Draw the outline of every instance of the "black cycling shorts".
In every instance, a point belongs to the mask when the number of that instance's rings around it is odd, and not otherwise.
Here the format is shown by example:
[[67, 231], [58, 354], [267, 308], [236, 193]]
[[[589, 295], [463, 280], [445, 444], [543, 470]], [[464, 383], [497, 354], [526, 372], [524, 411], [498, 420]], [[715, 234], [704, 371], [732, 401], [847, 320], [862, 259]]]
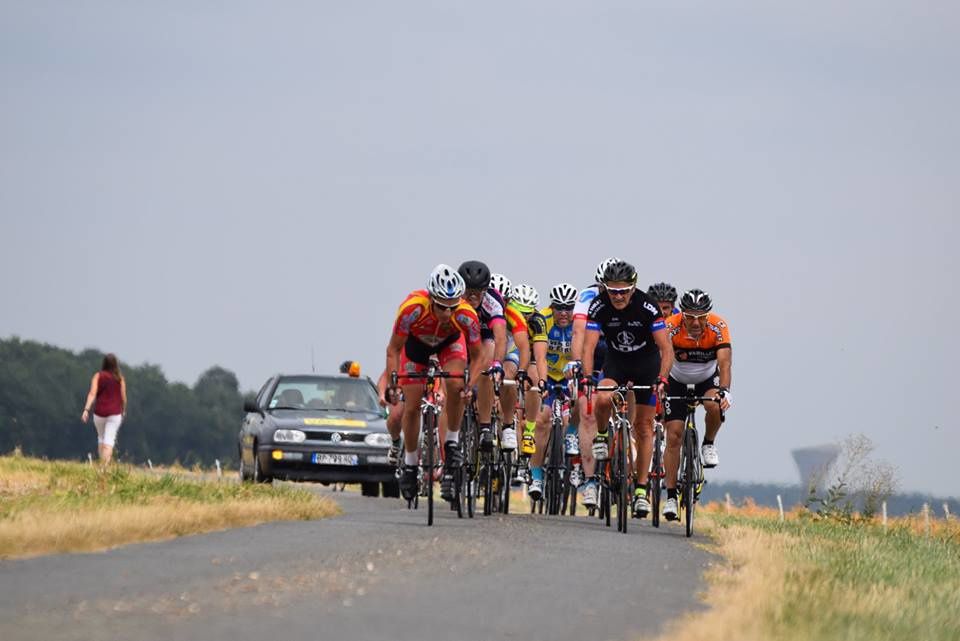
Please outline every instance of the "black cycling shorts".
[[[664, 409], [664, 421], [677, 420], [685, 420], [687, 411], [687, 404], [680, 400], [671, 401], [665, 400], [663, 405]], [[719, 388], [719, 374], [717, 371], [704, 381], [694, 385], [694, 396], [705, 396], [707, 391]], [[684, 396], [687, 392], [687, 384], [679, 382], [672, 377], [668, 378], [667, 396]]]
[[[626, 363], [616, 357], [617, 352], [607, 351], [607, 355], [603, 371], [603, 378], [613, 379], [619, 384], [625, 384], [630, 381], [635, 385], [654, 385], [659, 374], [661, 362], [659, 351], [651, 355], [642, 357], [638, 362]], [[641, 405], [655, 405], [655, 397], [650, 390], [636, 390], [635, 394], [636, 402]]]

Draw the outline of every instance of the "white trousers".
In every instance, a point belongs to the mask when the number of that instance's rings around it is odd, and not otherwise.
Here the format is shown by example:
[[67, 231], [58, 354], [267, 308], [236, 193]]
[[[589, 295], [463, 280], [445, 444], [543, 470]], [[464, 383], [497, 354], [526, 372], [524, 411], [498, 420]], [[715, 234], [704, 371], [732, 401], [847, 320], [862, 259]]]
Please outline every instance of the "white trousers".
[[98, 435], [98, 444], [114, 447], [116, 440], [117, 433], [122, 422], [123, 416], [119, 414], [105, 417], [94, 415], [93, 419]]

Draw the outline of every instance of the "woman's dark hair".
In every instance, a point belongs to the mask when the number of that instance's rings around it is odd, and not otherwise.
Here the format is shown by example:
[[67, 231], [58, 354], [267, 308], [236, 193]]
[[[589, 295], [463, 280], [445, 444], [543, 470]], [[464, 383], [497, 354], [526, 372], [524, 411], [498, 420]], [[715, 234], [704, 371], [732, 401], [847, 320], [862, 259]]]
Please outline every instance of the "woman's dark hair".
[[116, 355], [112, 353], [109, 353], [104, 356], [102, 363], [101, 370], [112, 373], [118, 382], [122, 382], [123, 378]]

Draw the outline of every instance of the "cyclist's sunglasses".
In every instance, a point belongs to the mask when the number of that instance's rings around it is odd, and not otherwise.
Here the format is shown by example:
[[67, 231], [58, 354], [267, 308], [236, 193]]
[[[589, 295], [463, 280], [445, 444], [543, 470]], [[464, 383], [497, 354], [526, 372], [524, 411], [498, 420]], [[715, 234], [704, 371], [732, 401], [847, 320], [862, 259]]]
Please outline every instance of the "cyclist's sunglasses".
[[608, 286], [604, 286], [609, 295], [613, 297], [623, 297], [627, 296], [631, 292], [636, 288], [634, 286], [630, 286], [623, 288], [613, 288]]
[[571, 312], [574, 308], [574, 304], [569, 304], [565, 305], [553, 305], [552, 307], [554, 311], [559, 312]]
[[460, 302], [459, 300], [451, 304], [445, 304], [434, 298], [432, 298], [431, 301], [436, 308], [441, 311], [453, 311], [459, 306]]
[[683, 312], [682, 315], [684, 319], [702, 321], [708, 317], [709, 313], [695, 314]]

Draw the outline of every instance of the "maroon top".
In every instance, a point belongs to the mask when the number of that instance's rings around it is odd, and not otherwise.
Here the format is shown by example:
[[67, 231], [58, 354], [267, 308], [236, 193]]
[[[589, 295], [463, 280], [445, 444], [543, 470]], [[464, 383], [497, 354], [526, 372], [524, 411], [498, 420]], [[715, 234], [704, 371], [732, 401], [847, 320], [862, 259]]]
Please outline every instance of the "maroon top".
[[122, 403], [121, 383], [117, 380], [111, 372], [105, 371], [100, 371], [94, 413], [98, 416], [104, 417], [122, 414], [123, 410]]

